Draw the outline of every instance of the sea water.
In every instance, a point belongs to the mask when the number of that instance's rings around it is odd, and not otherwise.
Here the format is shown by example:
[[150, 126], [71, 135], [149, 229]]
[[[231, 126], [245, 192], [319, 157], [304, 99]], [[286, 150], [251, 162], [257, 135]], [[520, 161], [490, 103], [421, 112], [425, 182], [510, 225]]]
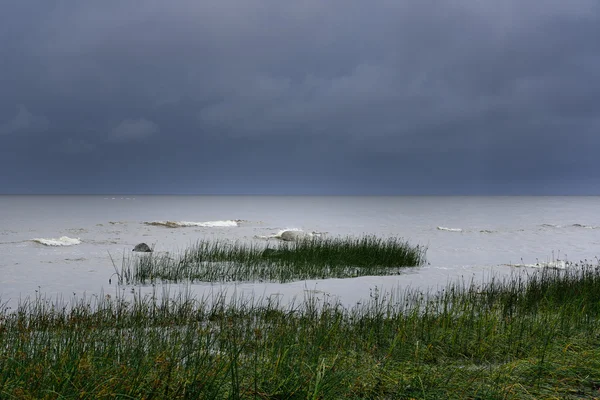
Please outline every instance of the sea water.
[[105, 195], [101, 196], [0, 196], [0, 303], [13, 304], [24, 298], [41, 294], [49, 298], [68, 298], [74, 296], [107, 294], [117, 291], [149, 292], [151, 286], [116, 287], [114, 273], [136, 244], [145, 242], [157, 251], [180, 252], [200, 239], [249, 242], [260, 244], [277, 241], [276, 234], [288, 228], [332, 237], [369, 234], [385, 237], [396, 236], [427, 247], [427, 263], [421, 267], [408, 269], [400, 276], [315, 280], [283, 284], [246, 282], [225, 284], [198, 283], [185, 287], [199, 295], [217, 291], [263, 297], [275, 296], [291, 300], [301, 298], [310, 292], [333, 297], [346, 304], [358, 302], [376, 290], [395, 290], [409, 287], [434, 290], [454, 281], [483, 280], [547, 266], [568, 269], [566, 261], [595, 260], [600, 246], [600, 197], [455, 197], [251, 196], [185, 196]]

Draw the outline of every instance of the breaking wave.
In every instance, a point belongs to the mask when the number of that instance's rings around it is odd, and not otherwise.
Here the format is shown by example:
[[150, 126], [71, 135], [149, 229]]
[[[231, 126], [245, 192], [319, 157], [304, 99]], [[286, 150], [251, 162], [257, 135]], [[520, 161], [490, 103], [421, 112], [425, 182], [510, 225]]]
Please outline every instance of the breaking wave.
[[504, 265], [516, 267], [537, 268], [565, 269], [568, 268], [572, 263], [568, 261], [562, 260], [554, 260], [556, 261], [540, 262], [532, 264], [506, 264]]
[[451, 228], [440, 226], [438, 226], [437, 229], [443, 231], [458, 232], [462, 232], [463, 230], [459, 228]]
[[581, 224], [575, 223], [577, 224], [573, 224], [572, 227], [588, 229], [599, 229], [600, 227], [596, 226], [587, 225], [583, 224]]
[[35, 238], [30, 240], [48, 246], [56, 246], [54, 247], [63, 246], [69, 246], [81, 244], [81, 240], [78, 238], [72, 238], [65, 236], [63, 236], [57, 239], [55, 238]]
[[237, 227], [242, 220], [221, 220], [219, 221], [193, 222], [189, 221], [159, 221], [145, 222], [144, 224], [148, 225], [157, 226], [162, 226], [171, 228], [190, 227]]
[[593, 229], [600, 229], [600, 226], [595, 226], [577, 223], [566, 226], [555, 224], [542, 224], [539, 226], [546, 228], [561, 228], [570, 227], [574, 228]]

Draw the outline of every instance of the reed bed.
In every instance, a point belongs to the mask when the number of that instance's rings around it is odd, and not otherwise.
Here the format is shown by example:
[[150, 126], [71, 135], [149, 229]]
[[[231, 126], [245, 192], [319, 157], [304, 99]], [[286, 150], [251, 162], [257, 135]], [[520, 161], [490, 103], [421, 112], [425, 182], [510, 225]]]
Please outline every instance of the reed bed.
[[124, 259], [121, 267], [117, 274], [120, 283], [131, 284], [153, 283], [157, 281], [170, 282], [196, 282], [263, 281], [285, 282], [308, 279], [345, 278], [369, 275], [393, 275], [401, 273], [404, 268], [422, 265], [425, 261], [426, 248], [419, 246], [412, 246], [407, 242], [397, 238], [382, 239], [371, 235], [357, 238], [307, 238], [294, 242], [281, 242], [272, 247], [265, 247], [247, 243], [201, 240], [178, 256], [162, 254], [149, 254]]
[[440, 292], [430, 293], [400, 289], [391, 293], [381, 293], [375, 288], [368, 299], [350, 308], [324, 297], [309, 296], [296, 304], [284, 305], [264, 299], [214, 297], [198, 299], [190, 295], [115, 297], [101, 296], [75, 301], [62, 307], [39, 297], [21, 303], [17, 309], [0, 311], [0, 398], [188, 398], [221, 399], [244, 398], [275, 399], [399, 398], [438, 399], [525, 399], [552, 398], [571, 399], [594, 398], [600, 396], [600, 268], [595, 264], [565, 271], [544, 270], [526, 277], [519, 275], [485, 284], [463, 282], [450, 284]]

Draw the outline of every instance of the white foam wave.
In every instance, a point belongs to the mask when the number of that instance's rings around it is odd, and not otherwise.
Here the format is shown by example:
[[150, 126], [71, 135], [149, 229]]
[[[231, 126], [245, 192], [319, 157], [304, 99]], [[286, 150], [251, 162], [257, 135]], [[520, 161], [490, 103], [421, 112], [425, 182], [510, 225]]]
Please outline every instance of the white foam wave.
[[267, 240], [272, 238], [276, 238], [276, 236], [274, 235], [255, 235], [254, 238], [259, 239]]
[[239, 220], [221, 220], [219, 221], [193, 222], [191, 221], [159, 221], [145, 222], [146, 225], [158, 226], [162, 226], [171, 228], [190, 227], [235, 227], [239, 226]]
[[570, 227], [574, 228], [591, 229], [600, 229], [600, 226], [596, 226], [577, 223], [576, 223], [569, 225], [565, 226], [556, 224], [541, 224], [540, 226], [543, 228], [566, 228]]
[[56, 246], [54, 247], [63, 246], [69, 246], [81, 244], [81, 240], [78, 238], [72, 238], [65, 236], [63, 236], [57, 239], [55, 238], [35, 238], [30, 240], [48, 246]]
[[443, 231], [458, 232], [462, 232], [463, 230], [459, 228], [451, 228], [440, 226], [438, 226], [437, 229]]
[[561, 269], [565, 269], [571, 265], [570, 261], [560, 260], [556, 260], [554, 261], [540, 262], [532, 264], [506, 264], [504, 265], [516, 267], [535, 268], [542, 268]]
[[556, 224], [541, 224], [542, 227], [553, 228], [560, 228], [563, 226]]

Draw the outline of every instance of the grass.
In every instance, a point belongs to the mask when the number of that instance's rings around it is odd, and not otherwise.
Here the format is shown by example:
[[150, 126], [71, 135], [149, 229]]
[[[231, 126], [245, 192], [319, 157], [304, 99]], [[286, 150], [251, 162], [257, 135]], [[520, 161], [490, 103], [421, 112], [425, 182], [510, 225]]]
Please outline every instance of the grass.
[[234, 298], [228, 301], [224, 295], [198, 299], [188, 294], [123, 297], [96, 296], [61, 307], [40, 297], [21, 303], [17, 309], [0, 311], [0, 398], [79, 398], [334, 399], [341, 398], [398, 399], [535, 399], [539, 398], [588, 399], [600, 397], [600, 266], [586, 265], [566, 271], [544, 270], [527, 277], [520, 275], [483, 284], [454, 282], [435, 294], [406, 289], [384, 294], [375, 289], [366, 301], [349, 308], [327, 298], [308, 297], [297, 303], [285, 306], [266, 299]]
[[201, 240], [178, 256], [150, 253], [123, 260], [121, 268], [117, 273], [120, 283], [133, 284], [153, 283], [157, 281], [174, 282], [193, 282], [268, 281], [285, 282], [308, 279], [343, 278], [371, 275], [392, 275], [401, 273], [403, 268], [422, 265], [425, 261], [426, 248], [419, 246], [412, 246], [398, 238], [382, 239], [371, 235], [357, 238], [308, 238], [295, 242], [281, 242], [275, 246], [266, 248], [251, 244]]

